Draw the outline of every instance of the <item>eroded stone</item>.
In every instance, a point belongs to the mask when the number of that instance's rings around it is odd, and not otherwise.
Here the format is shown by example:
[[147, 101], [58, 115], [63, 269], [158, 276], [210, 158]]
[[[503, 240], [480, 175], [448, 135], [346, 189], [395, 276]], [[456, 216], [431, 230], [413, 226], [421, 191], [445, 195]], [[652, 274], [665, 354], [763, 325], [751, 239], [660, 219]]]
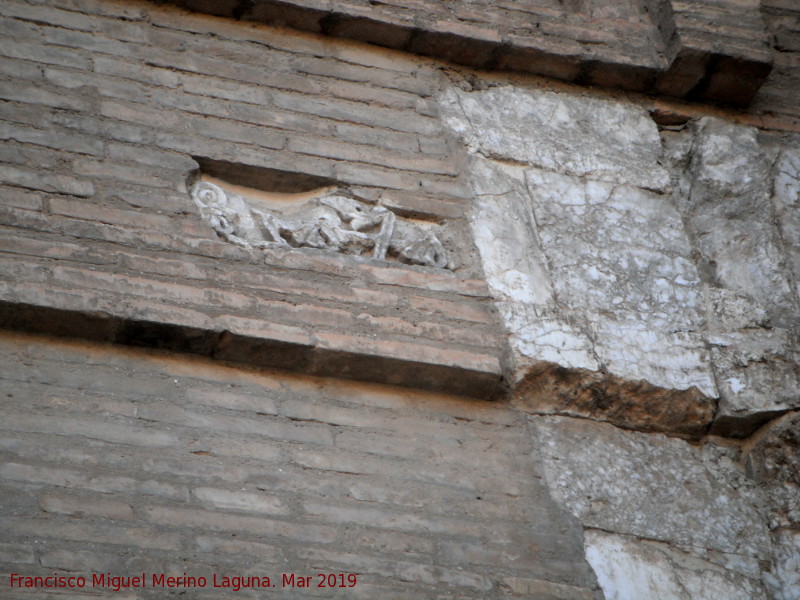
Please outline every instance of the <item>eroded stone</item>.
[[773, 571], [765, 575], [765, 581], [773, 599], [778, 600], [793, 600], [800, 597], [800, 531], [787, 531], [780, 531], [774, 538], [775, 551], [773, 561]]
[[752, 579], [664, 544], [650, 542], [594, 530], [585, 532], [586, 557], [595, 571], [606, 600], [640, 600], [646, 598], [657, 598], [661, 600], [715, 600], [721, 598], [728, 600], [762, 600], [766, 598], [760, 579]]
[[712, 332], [708, 336], [720, 393], [719, 411], [713, 427], [714, 433], [739, 437], [746, 437], [766, 421], [787, 410], [797, 407], [800, 400], [800, 353], [796, 348], [794, 339], [787, 330], [761, 328], [719, 333]]
[[656, 190], [665, 189], [669, 182], [668, 173], [657, 162], [661, 152], [661, 143], [656, 125], [644, 109], [629, 103], [532, 89], [525, 90], [509, 86], [477, 91], [466, 91], [452, 86], [439, 98], [443, 120], [464, 139], [471, 151], [489, 157], [514, 160], [545, 169]]
[[800, 413], [794, 411], [772, 422], [757, 433], [746, 459], [748, 470], [760, 485], [764, 487], [770, 526], [772, 533], [773, 554], [771, 571], [765, 574], [765, 582], [774, 600], [788, 600], [800, 597]]
[[770, 155], [777, 153], [759, 144], [757, 130], [711, 118], [703, 118], [695, 126], [695, 140], [687, 173], [689, 185], [684, 212], [688, 231], [699, 254], [700, 270], [707, 283], [708, 321], [707, 339], [711, 350], [720, 398], [719, 413], [712, 431], [723, 435], [746, 436], [767, 420], [783, 411], [798, 407], [800, 400], [800, 371], [796, 338], [800, 312], [787, 265], [787, 254], [794, 251], [790, 236], [782, 235], [777, 223], [791, 223], [795, 211], [789, 208], [795, 201], [795, 161], [791, 150], [781, 152], [773, 172]]
[[696, 448], [681, 440], [660, 435], [627, 432], [609, 425], [580, 419], [545, 417], [534, 420], [544, 464], [545, 476], [554, 498], [565, 506], [587, 527], [689, 547], [695, 547], [723, 553], [743, 555], [757, 560], [770, 558], [769, 535], [764, 518], [758, 507], [763, 506], [764, 499], [756, 484], [741, 471], [723, 448], [709, 444]]
[[634, 381], [600, 372], [582, 369], [569, 369], [552, 364], [538, 363], [529, 367], [523, 380], [517, 382], [513, 392], [513, 404], [525, 411], [537, 414], [566, 415], [585, 417], [600, 421], [605, 421], [627, 429], [662, 432], [696, 439], [706, 433], [715, 413], [715, 401], [701, 394], [696, 388], [680, 391], [657, 387], [642, 380]]
[[770, 196], [772, 182], [770, 162], [763, 149], [758, 145], [757, 130], [711, 118], [703, 118], [698, 122], [690, 173], [692, 181], [686, 221], [688, 230], [699, 253], [710, 284], [750, 297], [765, 309], [773, 324], [780, 327], [792, 327], [798, 319], [797, 303], [784, 266], [785, 256], [776, 223], [777, 217]]
[[794, 276], [795, 288], [795, 293], [800, 299], [800, 149], [794, 148], [785, 148], [779, 156], [775, 164], [775, 174], [773, 192], [773, 199], [778, 217], [781, 233], [785, 244], [789, 266]]
[[792, 527], [800, 530], [800, 413], [795, 412], [786, 415], [770, 424], [757, 434], [756, 440], [747, 456], [748, 469], [759, 483], [767, 487], [768, 491], [770, 518], [770, 526], [774, 529]]
[[[796, 346], [800, 312], [791, 268], [800, 260], [799, 153], [782, 139], [767, 148], [754, 129], [707, 117], [679, 132], [665, 133], [663, 147], [654, 123], [638, 107], [575, 95], [507, 86], [472, 92], [453, 87], [440, 96], [442, 118], [464, 141], [472, 154], [470, 169], [476, 205], [471, 224], [487, 279], [509, 333], [508, 381], [520, 406], [533, 412], [590, 416], [626, 427], [693, 435], [705, 432], [715, 399], [720, 398], [714, 433], [744, 437], [776, 414], [799, 406], [800, 376]], [[639, 405], [624, 393], [628, 389], [639, 391]], [[677, 424], [680, 415], [700, 421]], [[556, 398], [546, 398], [543, 389], [556, 393]], [[577, 370], [567, 377], [558, 368]]]

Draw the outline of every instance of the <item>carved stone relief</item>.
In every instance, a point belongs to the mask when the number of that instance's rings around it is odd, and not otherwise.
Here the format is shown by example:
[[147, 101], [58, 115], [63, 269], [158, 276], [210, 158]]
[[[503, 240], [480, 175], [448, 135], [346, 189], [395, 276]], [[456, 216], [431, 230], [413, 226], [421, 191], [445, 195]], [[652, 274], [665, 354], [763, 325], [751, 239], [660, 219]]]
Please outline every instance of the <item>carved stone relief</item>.
[[200, 181], [191, 188], [191, 195], [202, 216], [225, 241], [247, 248], [265, 248], [274, 247], [311, 248], [384, 260], [394, 259], [409, 264], [452, 269], [447, 253], [435, 235], [412, 223], [399, 217], [386, 208], [369, 204], [343, 194], [338, 190], [331, 190], [309, 199], [299, 206], [282, 210], [256, 208], [243, 196], [207, 181]]

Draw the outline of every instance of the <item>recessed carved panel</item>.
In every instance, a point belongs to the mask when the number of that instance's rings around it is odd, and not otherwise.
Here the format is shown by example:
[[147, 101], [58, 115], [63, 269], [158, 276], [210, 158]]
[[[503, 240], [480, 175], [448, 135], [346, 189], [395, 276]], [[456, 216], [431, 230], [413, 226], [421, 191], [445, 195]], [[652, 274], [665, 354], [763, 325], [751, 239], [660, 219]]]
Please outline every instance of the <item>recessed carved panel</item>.
[[421, 226], [400, 217], [388, 209], [357, 199], [340, 189], [332, 188], [277, 208], [267, 208], [264, 203], [212, 182], [201, 180], [191, 188], [191, 195], [202, 216], [224, 241], [246, 248], [311, 248], [329, 252], [369, 257], [378, 260], [394, 260], [413, 265], [452, 269], [452, 264], [444, 247], [434, 234]]

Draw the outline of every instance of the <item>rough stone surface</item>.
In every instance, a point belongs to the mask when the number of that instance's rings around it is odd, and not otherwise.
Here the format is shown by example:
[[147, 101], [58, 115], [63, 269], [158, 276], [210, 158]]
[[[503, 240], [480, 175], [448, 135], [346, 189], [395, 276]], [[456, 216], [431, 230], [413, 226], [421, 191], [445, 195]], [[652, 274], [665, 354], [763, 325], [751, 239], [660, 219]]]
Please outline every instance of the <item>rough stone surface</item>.
[[590, 331], [597, 359], [612, 373], [632, 379], [644, 379], [658, 386], [680, 389], [695, 387], [707, 395], [714, 395], [715, 389], [700, 338], [695, 332], [702, 324], [697, 272], [690, 259], [690, 248], [682, 230], [679, 215], [663, 198], [635, 188], [530, 169], [525, 172], [533, 209], [539, 228], [539, 236], [552, 273], [555, 298], [573, 322], [581, 322], [585, 331]]
[[715, 417], [714, 432], [745, 437], [774, 415], [797, 406], [800, 396], [797, 331], [800, 315], [792, 268], [798, 245], [794, 231], [797, 191], [794, 149], [784, 140], [759, 140], [755, 129], [709, 118], [660, 137], [653, 119], [633, 105], [556, 92], [506, 87], [474, 91], [453, 87], [440, 96], [443, 119], [464, 141], [472, 155], [470, 174], [476, 202], [471, 224], [489, 285], [509, 333], [509, 381], [519, 406], [534, 412], [587, 416], [629, 428], [701, 436]]
[[517, 383], [514, 389], [513, 405], [529, 413], [568, 415], [608, 422], [623, 428], [641, 431], [658, 431], [689, 438], [699, 438], [706, 432], [708, 424], [714, 415], [714, 403], [694, 389], [679, 391], [656, 387], [643, 381], [632, 381], [595, 371], [568, 369], [544, 363], [527, 368], [525, 379]]
[[769, 523], [774, 550], [772, 571], [764, 576], [773, 599], [785, 600], [800, 597], [800, 413], [794, 411], [771, 423], [758, 432], [749, 448], [746, 460], [748, 470], [757, 482], [763, 486], [768, 500]]
[[[478, 201], [471, 222], [489, 284], [508, 329], [513, 372], [508, 376], [521, 406], [536, 412], [591, 415], [626, 427], [662, 430], [697, 435], [703, 432], [713, 416], [716, 386], [702, 333], [705, 318], [700, 282], [680, 216], [664, 196], [622, 182], [629, 176], [643, 184], [636, 171], [651, 176], [662, 147], [654, 123], [637, 108], [617, 104], [615, 118], [637, 136], [636, 142], [610, 138], [604, 121], [542, 118], [546, 125], [529, 120], [531, 129], [514, 131], [511, 124], [527, 111], [558, 107], [588, 113], [599, 108], [592, 101], [551, 93], [498, 88], [470, 94], [454, 88], [444, 96], [444, 117], [472, 148], [471, 180]], [[583, 375], [555, 373], [543, 363], [581, 371]], [[615, 155], [620, 162], [617, 170], [607, 168]], [[491, 111], [508, 110], [506, 119]], [[676, 393], [660, 393], [657, 388], [673, 389]], [[514, 160], [520, 166], [505, 164], [502, 159]], [[626, 386], [620, 380], [644, 383]], [[558, 173], [538, 167], [563, 170]]]
[[609, 425], [558, 417], [547, 417], [536, 421], [545, 475], [555, 498], [566, 506], [587, 527], [688, 547], [702, 548], [752, 561], [768, 559], [770, 555], [769, 535], [761, 508], [764, 502], [762, 492], [740, 470], [724, 448], [711, 445], [696, 448], [681, 440], [661, 436], [622, 431]]
[[[773, 201], [775, 205], [781, 232], [788, 256], [789, 265], [793, 274], [795, 294], [800, 298], [800, 149], [788, 147], [782, 151], [775, 163], [775, 174], [773, 192]], [[800, 145], [800, 139], [793, 140], [795, 146]]]
[[773, 539], [775, 549], [773, 561], [774, 571], [764, 577], [773, 600], [791, 600], [800, 597], [800, 531], [792, 530], [778, 532]]
[[788, 409], [796, 408], [800, 399], [800, 354], [795, 336], [783, 329], [756, 329], [750, 330], [718, 333], [710, 332], [708, 336], [721, 398], [718, 414], [712, 430], [716, 432], [743, 437], [750, 433], [761, 424]]
[[646, 598], [657, 598], [661, 600], [715, 600], [721, 598], [728, 600], [764, 600], [766, 595], [760, 582], [662, 543], [656, 543], [590, 529], [585, 533], [586, 555], [596, 574], [606, 600], [640, 600]]
[[782, 152], [773, 176], [769, 154], [774, 151], [759, 144], [755, 129], [706, 118], [698, 121], [688, 171], [688, 189], [680, 206], [685, 217], [687, 230], [699, 254], [699, 270], [708, 286], [708, 336], [721, 400], [715, 431], [732, 435], [747, 435], [772, 415], [798, 406], [800, 398], [800, 373], [797, 337], [800, 312], [789, 258], [796, 252], [797, 244], [775, 224], [790, 222], [796, 212], [792, 208], [791, 152]]
[[795, 412], [788, 414], [764, 427], [756, 436], [747, 458], [748, 468], [756, 480], [766, 486], [770, 503], [770, 524], [772, 529], [793, 528], [800, 530], [800, 413]]
[[733, 125], [716, 119], [705, 118], [698, 121], [690, 168], [692, 182], [686, 210], [687, 228], [701, 256], [701, 268], [707, 271], [707, 277], [718, 286], [747, 295], [763, 306], [775, 327], [789, 327], [796, 323], [797, 301], [784, 266], [785, 256], [776, 223], [777, 216], [769, 195], [773, 185], [770, 162], [764, 150], [758, 145], [757, 129]]
[[595, 179], [633, 185], [656, 190], [663, 189], [669, 182], [668, 173], [655, 163], [660, 154], [660, 141], [656, 125], [641, 108], [626, 103], [541, 91], [532, 91], [509, 87], [492, 88], [482, 91], [466, 91], [453, 86], [439, 98], [445, 122], [462, 137], [471, 150], [489, 158], [508, 159], [547, 169], [578, 176], [590, 175]]

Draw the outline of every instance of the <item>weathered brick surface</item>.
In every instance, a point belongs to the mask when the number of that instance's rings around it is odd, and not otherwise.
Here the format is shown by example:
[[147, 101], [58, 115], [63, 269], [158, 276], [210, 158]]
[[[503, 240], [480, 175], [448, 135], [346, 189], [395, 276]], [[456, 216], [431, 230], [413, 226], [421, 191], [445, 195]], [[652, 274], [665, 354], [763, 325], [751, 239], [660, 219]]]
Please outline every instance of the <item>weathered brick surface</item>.
[[[7, 333], [0, 335], [0, 378], [4, 395], [0, 401], [0, 517], [3, 530], [0, 559], [4, 597], [83, 597], [78, 593], [39, 589], [33, 594], [8, 588], [7, 574], [46, 575], [56, 571], [85, 576], [101, 572], [121, 575], [148, 572], [205, 576], [265, 575], [277, 580], [276, 593], [285, 597], [366, 598], [434, 598], [445, 594], [465, 598], [514, 598], [521, 588], [567, 590], [581, 598], [593, 598], [592, 578], [582, 558], [581, 536], [572, 520], [554, 506], [532, 456], [533, 444], [525, 416], [505, 405], [384, 387], [222, 367], [209, 360]], [[318, 573], [357, 573], [356, 588], [293, 590], [280, 588], [281, 573]], [[169, 592], [152, 588], [135, 591], [135, 598], [162, 598]], [[201, 597], [226, 598], [233, 592], [208, 586]], [[88, 597], [102, 596], [103, 590], [84, 590]]]
[[[598, 597], [584, 554], [581, 526], [554, 503], [552, 478], [538, 456], [535, 420], [503, 402], [486, 402], [498, 388], [504, 340], [467, 231], [473, 191], [466, 181], [463, 148], [440, 124], [437, 95], [443, 86], [557, 85], [528, 78], [480, 75], [437, 61], [442, 58], [484, 68], [517, 70], [635, 91], [654, 90], [698, 100], [747, 102], [775, 55], [775, 73], [756, 97], [754, 113], [630, 96], [667, 127], [718, 110], [731, 118], [773, 129], [796, 129], [797, 10], [789, 0], [766, 0], [760, 13], [753, 2], [479, 1], [455, 3], [430, 0], [185, 2], [192, 10], [138, 0], [5, 0], [0, 8], [0, 329], [0, 586], [10, 574], [165, 572], [171, 574], [269, 575], [353, 572], [360, 578], [355, 589], [274, 590], [280, 597], [405, 598]], [[294, 173], [294, 182], [337, 183], [408, 218], [441, 225], [442, 239], [455, 256], [455, 273], [306, 251], [246, 250], [224, 242], [199, 218], [186, 190], [197, 167], [235, 170], [246, 181], [250, 167]], [[46, 597], [108, 598], [108, 591], [50, 592]], [[182, 594], [151, 590], [112, 595], [136, 600]], [[592, 499], [588, 515], [600, 514], [616, 494]], [[657, 476], [650, 486], [636, 483], [643, 499], [659, 497]], [[41, 598], [43, 593], [5, 588], [2, 597]], [[703, 478], [682, 483], [696, 505], [707, 505], [692, 486]], [[619, 489], [631, 487], [639, 472], [618, 475]], [[244, 594], [211, 589], [208, 598], [242, 598]], [[385, 50], [334, 37], [352, 38], [408, 51]], [[324, 35], [275, 28], [256, 21], [289, 25]], [[582, 478], [566, 486], [581, 501]], [[599, 428], [585, 421], [589, 441]], [[70, 338], [35, 337], [31, 331]]]
[[[535, 73], [561, 79], [637, 91], [656, 91], [670, 95], [747, 106], [769, 73], [773, 60], [769, 34], [756, 3], [724, 2], [686, 2], [653, 0], [638, 3], [598, 1], [580, 2], [489, 2], [485, 0], [456, 3], [441, 0], [368, 2], [361, 0], [331, 3], [312, 0], [258, 0], [244, 5], [233, 0], [210, 3], [203, 0], [173, 0], [174, 4], [196, 11], [279, 25], [396, 48], [484, 69], [507, 69]], [[786, 45], [779, 36], [779, 48]]]
[[[485, 2], [455, 3], [436, 0], [417, 2], [386, 1], [377, 5], [354, 1], [334, 3], [305, 0], [259, 0], [246, 7], [234, 1], [175, 0], [176, 4], [201, 12], [290, 27], [433, 56], [480, 68], [529, 72], [565, 80], [636, 91], [649, 91], [688, 99], [746, 106], [752, 101], [752, 112], [799, 116], [795, 93], [798, 77], [797, 51], [799, 47], [797, 5], [785, 0], [741, 3], [732, 1], [615, 3], [600, 0], [588, 2]], [[772, 126], [798, 128], [796, 121], [768, 117]], [[187, 29], [203, 33], [209, 29], [187, 15]], [[269, 43], [273, 47], [296, 52], [298, 45]], [[224, 34], [235, 39], [243, 37], [241, 26], [238, 32], [228, 28]], [[338, 57], [352, 63], [354, 55], [341, 52]], [[386, 66], [378, 61], [363, 61], [364, 66]], [[337, 70], [336, 77], [345, 77], [343, 70]], [[366, 91], [361, 100], [373, 95]]]
[[[465, 235], [469, 188], [462, 180], [463, 160], [429, 98], [438, 89], [442, 76], [433, 66], [396, 53], [368, 52], [355, 45], [260, 26], [246, 25], [137, 1], [104, 3], [83, 0], [60, 5], [10, 0], [0, 10], [0, 28], [5, 36], [0, 109], [0, 138], [7, 142], [0, 159], [3, 199], [0, 203], [0, 246], [6, 279], [0, 289], [3, 326], [184, 350], [234, 361], [443, 389], [474, 395], [491, 394], [499, 382], [502, 338]], [[200, 162], [279, 169], [357, 188], [360, 196], [383, 202], [405, 216], [445, 222], [457, 266], [455, 273], [387, 265], [311, 251], [248, 251], [222, 242], [199, 216], [187, 192], [187, 180], [197, 169]], [[344, 363], [361, 355], [366, 360], [357, 368], [344, 368]]]

